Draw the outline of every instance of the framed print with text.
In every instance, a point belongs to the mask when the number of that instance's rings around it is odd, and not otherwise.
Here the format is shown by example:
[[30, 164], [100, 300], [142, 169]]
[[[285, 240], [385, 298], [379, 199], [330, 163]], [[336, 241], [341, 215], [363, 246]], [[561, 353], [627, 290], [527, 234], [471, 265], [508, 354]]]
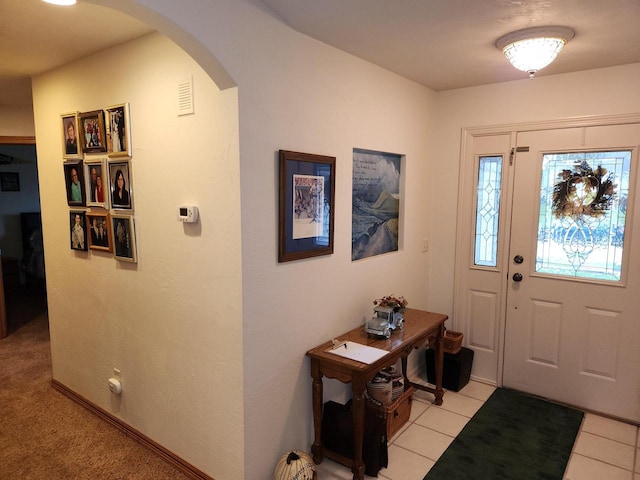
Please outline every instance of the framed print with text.
[[333, 254], [334, 231], [335, 157], [280, 150], [279, 155], [279, 223], [278, 262], [284, 262], [329, 254]]
[[399, 250], [400, 224], [400, 204], [403, 196], [401, 180], [402, 155], [390, 153], [353, 148], [352, 187], [352, 261], [393, 252]]

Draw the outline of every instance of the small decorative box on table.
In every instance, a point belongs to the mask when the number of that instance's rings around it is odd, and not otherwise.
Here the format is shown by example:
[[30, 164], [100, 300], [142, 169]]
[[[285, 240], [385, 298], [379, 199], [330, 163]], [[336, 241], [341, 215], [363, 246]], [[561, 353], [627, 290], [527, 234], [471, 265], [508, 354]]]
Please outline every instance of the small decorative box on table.
[[383, 405], [378, 402], [367, 400], [367, 410], [378, 415], [382, 415], [386, 417], [387, 433], [387, 440], [390, 440], [410, 418], [412, 399], [414, 391], [414, 387], [410, 386], [394, 401], [389, 405]]

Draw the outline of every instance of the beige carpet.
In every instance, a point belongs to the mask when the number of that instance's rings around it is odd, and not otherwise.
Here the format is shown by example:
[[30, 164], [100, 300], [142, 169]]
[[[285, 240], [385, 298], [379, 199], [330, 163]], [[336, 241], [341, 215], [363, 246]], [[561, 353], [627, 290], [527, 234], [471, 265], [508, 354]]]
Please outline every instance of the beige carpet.
[[33, 320], [20, 326], [5, 339], [0, 340], [0, 479], [15, 480], [79, 480], [85, 479], [180, 480], [188, 478], [145, 448], [96, 416], [58, 392], [51, 387], [51, 359], [47, 315], [41, 313]]

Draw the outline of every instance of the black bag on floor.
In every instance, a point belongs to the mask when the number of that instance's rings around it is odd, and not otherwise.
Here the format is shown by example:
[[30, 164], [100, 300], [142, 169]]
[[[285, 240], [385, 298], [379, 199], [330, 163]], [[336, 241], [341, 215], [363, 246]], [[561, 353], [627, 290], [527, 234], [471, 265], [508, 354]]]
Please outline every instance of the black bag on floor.
[[[323, 446], [345, 457], [354, 459], [353, 422], [351, 407], [353, 402], [351, 400], [345, 405], [332, 401], [326, 402], [323, 407], [322, 426], [322, 442]], [[382, 415], [377, 414], [366, 409], [364, 429], [363, 450], [362, 454], [365, 465], [365, 475], [377, 477], [380, 469], [388, 466], [388, 450], [386, 434], [386, 418]]]

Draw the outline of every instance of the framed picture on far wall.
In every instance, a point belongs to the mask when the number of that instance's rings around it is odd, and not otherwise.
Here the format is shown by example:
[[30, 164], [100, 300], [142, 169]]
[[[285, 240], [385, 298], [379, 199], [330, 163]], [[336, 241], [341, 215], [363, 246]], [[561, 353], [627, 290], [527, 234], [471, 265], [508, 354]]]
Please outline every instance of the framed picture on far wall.
[[86, 202], [87, 206], [95, 206], [104, 208], [108, 208], [110, 195], [108, 173], [106, 169], [106, 159], [93, 159], [84, 161], [86, 184]]
[[90, 249], [111, 252], [113, 251], [113, 242], [111, 233], [109, 213], [104, 213], [88, 212], [86, 218], [88, 234], [88, 245]]
[[101, 109], [95, 111], [79, 113], [78, 116], [79, 130], [83, 140], [82, 141], [83, 146], [82, 151], [85, 153], [99, 153], [107, 151], [106, 144], [106, 139], [104, 117], [104, 113]]
[[76, 161], [68, 161], [63, 164], [65, 183], [67, 195], [67, 202], [69, 206], [85, 206], [86, 202], [86, 194], [84, 178], [83, 162], [80, 160]]
[[111, 220], [113, 233], [115, 256], [116, 259], [123, 261], [135, 263], [137, 262], [135, 233], [133, 216], [127, 215], [111, 214]]
[[70, 247], [74, 250], [87, 251], [87, 246], [86, 213], [85, 211], [73, 211], [69, 211], [70, 241]]
[[1, 191], [11, 191], [16, 192], [20, 191], [20, 187], [19, 172], [0, 172], [0, 179]]
[[77, 112], [72, 112], [61, 115], [62, 136], [63, 152], [63, 158], [74, 158], [80, 156], [82, 153], [81, 138], [78, 134], [78, 121]]
[[116, 157], [131, 156], [131, 148], [129, 110], [129, 103], [124, 103], [117, 105], [107, 107], [106, 112], [107, 146], [107, 152], [110, 157]]
[[131, 170], [129, 161], [117, 161], [113, 162], [109, 161], [109, 172], [111, 199], [111, 207], [114, 209], [132, 209], [132, 197], [131, 174]]

